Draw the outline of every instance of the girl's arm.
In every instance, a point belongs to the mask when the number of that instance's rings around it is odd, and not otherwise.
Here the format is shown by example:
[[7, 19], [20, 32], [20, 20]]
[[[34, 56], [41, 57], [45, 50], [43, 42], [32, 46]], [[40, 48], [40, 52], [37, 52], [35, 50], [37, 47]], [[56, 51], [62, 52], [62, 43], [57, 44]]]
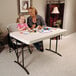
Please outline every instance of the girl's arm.
[[31, 30], [27, 25], [27, 30], [31, 31], [29, 30]]
[[20, 31], [23, 31], [25, 28], [26, 27], [20, 28], [18, 27], [19, 32]]
[[30, 31], [31, 30], [27, 24], [25, 22], [25, 25], [26, 29]]

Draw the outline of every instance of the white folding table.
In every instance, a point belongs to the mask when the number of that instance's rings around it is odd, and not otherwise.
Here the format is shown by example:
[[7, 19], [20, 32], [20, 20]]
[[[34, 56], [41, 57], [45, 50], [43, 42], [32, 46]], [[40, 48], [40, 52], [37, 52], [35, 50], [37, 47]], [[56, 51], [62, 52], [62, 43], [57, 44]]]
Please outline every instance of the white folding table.
[[[67, 32], [66, 31], [65, 29], [55, 28], [51, 28], [50, 32], [33, 32], [29, 33], [23, 32], [22, 33], [18, 31], [14, 32], [12, 32], [10, 33], [10, 37], [14, 38], [14, 39], [18, 40], [23, 43], [29, 45], [37, 42], [42, 41], [46, 39], [50, 39], [50, 42], [49, 49], [45, 49], [51, 51], [55, 53], [60, 56], [63, 56], [57, 52], [57, 46], [58, 40], [58, 36], [62, 35]], [[22, 47], [22, 64], [20, 63], [18, 57], [19, 59], [18, 54], [15, 55], [17, 55], [17, 61], [14, 62], [18, 63], [27, 73], [28, 74], [29, 74], [28, 70], [24, 67], [24, 52]], [[51, 50], [51, 38], [53, 38], [56, 37], [56, 47], [55, 51]], [[18, 53], [18, 50], [16, 50], [17, 52]]]

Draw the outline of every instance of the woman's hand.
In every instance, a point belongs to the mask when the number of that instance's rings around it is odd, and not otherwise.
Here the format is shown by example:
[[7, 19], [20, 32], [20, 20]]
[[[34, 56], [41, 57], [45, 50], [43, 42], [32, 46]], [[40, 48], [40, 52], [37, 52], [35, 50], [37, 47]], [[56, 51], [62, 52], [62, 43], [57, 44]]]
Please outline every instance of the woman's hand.
[[33, 29], [37, 26], [35, 25], [36, 24], [32, 25], [31, 29]]
[[38, 24], [37, 29], [42, 29], [43, 28], [40, 24], [39, 26]]

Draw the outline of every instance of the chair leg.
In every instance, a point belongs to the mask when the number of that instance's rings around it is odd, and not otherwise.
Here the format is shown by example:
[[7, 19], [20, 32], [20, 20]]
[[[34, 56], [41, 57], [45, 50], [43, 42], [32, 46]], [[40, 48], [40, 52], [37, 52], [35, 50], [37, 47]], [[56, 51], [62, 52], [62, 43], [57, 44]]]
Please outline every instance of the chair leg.
[[28, 46], [28, 48], [31, 55], [32, 53], [32, 52], [30, 48], [30, 46]]
[[9, 52], [11, 52], [11, 48], [9, 46]]

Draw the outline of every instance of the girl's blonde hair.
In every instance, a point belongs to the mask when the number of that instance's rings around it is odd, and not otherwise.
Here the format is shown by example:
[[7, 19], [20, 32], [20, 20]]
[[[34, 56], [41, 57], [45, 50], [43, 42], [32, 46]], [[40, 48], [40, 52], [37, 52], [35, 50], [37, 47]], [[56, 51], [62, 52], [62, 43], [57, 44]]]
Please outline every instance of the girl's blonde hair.
[[[16, 18], [16, 23], [19, 23], [19, 19], [22, 18], [20, 17], [25, 15], [19, 15], [17, 19]], [[24, 20], [24, 23], [26, 23], [26, 20]]]

